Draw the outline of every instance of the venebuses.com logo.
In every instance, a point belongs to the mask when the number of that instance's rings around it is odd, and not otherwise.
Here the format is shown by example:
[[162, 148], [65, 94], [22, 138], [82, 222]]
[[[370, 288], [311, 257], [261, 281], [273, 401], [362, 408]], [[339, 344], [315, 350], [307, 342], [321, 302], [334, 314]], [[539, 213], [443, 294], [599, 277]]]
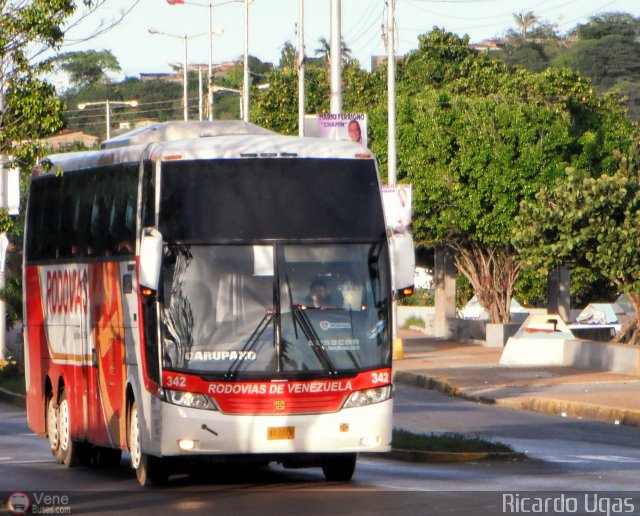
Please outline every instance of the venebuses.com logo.
[[14, 492], [7, 497], [7, 507], [10, 513], [15, 515], [34, 514], [71, 514], [70, 500], [68, 495], [54, 495], [40, 492], [35, 492], [28, 495], [23, 492]]

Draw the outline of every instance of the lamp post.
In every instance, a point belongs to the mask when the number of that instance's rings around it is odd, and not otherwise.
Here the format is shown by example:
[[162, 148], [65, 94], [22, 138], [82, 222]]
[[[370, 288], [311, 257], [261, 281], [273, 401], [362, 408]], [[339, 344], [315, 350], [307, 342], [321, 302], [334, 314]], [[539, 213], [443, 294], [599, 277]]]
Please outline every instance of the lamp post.
[[184, 121], [188, 121], [188, 39], [198, 37], [204, 34], [203, 33], [192, 35], [178, 35], [164, 32], [154, 28], [149, 28], [148, 32], [153, 35], [162, 35], [183, 40], [183, 61], [184, 59], [183, 68], [183, 117]]
[[221, 2], [215, 4], [211, 2], [207, 4], [185, 0], [166, 0], [169, 5], [190, 5], [200, 7], [207, 7], [209, 10], [209, 65], [208, 90], [209, 120], [213, 120], [213, 110], [214, 96], [212, 62], [212, 51], [213, 35], [219, 35], [223, 33], [222, 29], [213, 30], [213, 8], [232, 3], [238, 3], [243, 2], [245, 7], [244, 26], [244, 38], [243, 93], [243, 120], [248, 121], [249, 78], [248, 59], [248, 6], [255, 0], [229, 0]]
[[243, 71], [243, 119], [245, 122], [249, 122], [249, 75], [248, 52], [248, 17], [250, 0], [244, 0], [244, 48]]
[[137, 100], [125, 101], [113, 101], [107, 100], [105, 101], [94, 102], [90, 102], [82, 103], [78, 104], [78, 109], [83, 110], [87, 107], [96, 106], [105, 106], [106, 119], [106, 139], [109, 140], [111, 136], [110, 126], [111, 122], [110, 106], [126, 106], [135, 107], [139, 104]]

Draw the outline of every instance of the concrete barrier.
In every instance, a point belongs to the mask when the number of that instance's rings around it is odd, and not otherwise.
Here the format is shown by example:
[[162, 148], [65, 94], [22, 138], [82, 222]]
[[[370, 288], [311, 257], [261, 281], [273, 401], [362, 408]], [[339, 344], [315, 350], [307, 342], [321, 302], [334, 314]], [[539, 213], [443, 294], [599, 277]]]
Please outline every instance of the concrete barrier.
[[556, 316], [530, 316], [515, 336], [509, 338], [499, 361], [500, 365], [521, 366], [568, 366], [592, 370], [608, 371], [640, 377], [640, 348], [623, 344], [581, 339], [576, 339], [563, 322], [558, 321], [554, 323], [548, 322]]

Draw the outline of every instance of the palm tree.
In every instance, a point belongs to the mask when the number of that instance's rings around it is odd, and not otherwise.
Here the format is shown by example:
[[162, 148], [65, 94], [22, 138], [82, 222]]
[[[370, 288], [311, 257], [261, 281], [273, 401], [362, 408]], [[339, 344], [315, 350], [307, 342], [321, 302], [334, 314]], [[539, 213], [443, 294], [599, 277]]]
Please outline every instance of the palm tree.
[[540, 21], [538, 19], [532, 11], [524, 13], [513, 13], [514, 20], [521, 31], [523, 39], [526, 39], [528, 30], [534, 25]]
[[[330, 54], [331, 46], [327, 39], [323, 37], [319, 38], [320, 48], [315, 49], [314, 53], [327, 63], [327, 68], [330, 68], [331, 62], [331, 56]], [[351, 60], [351, 49], [347, 47], [343, 39], [341, 39], [341, 56], [342, 64], [344, 65], [348, 64]]]

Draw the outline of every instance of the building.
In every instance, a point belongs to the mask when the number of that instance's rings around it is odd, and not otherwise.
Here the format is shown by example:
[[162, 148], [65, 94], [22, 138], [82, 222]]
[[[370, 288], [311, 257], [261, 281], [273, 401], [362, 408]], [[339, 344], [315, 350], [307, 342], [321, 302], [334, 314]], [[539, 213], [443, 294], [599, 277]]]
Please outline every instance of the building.
[[45, 139], [44, 143], [49, 147], [55, 151], [63, 150], [78, 144], [83, 144], [85, 147], [90, 148], [98, 144], [99, 138], [95, 136], [87, 134], [79, 130], [73, 130], [65, 129], [55, 135]]

